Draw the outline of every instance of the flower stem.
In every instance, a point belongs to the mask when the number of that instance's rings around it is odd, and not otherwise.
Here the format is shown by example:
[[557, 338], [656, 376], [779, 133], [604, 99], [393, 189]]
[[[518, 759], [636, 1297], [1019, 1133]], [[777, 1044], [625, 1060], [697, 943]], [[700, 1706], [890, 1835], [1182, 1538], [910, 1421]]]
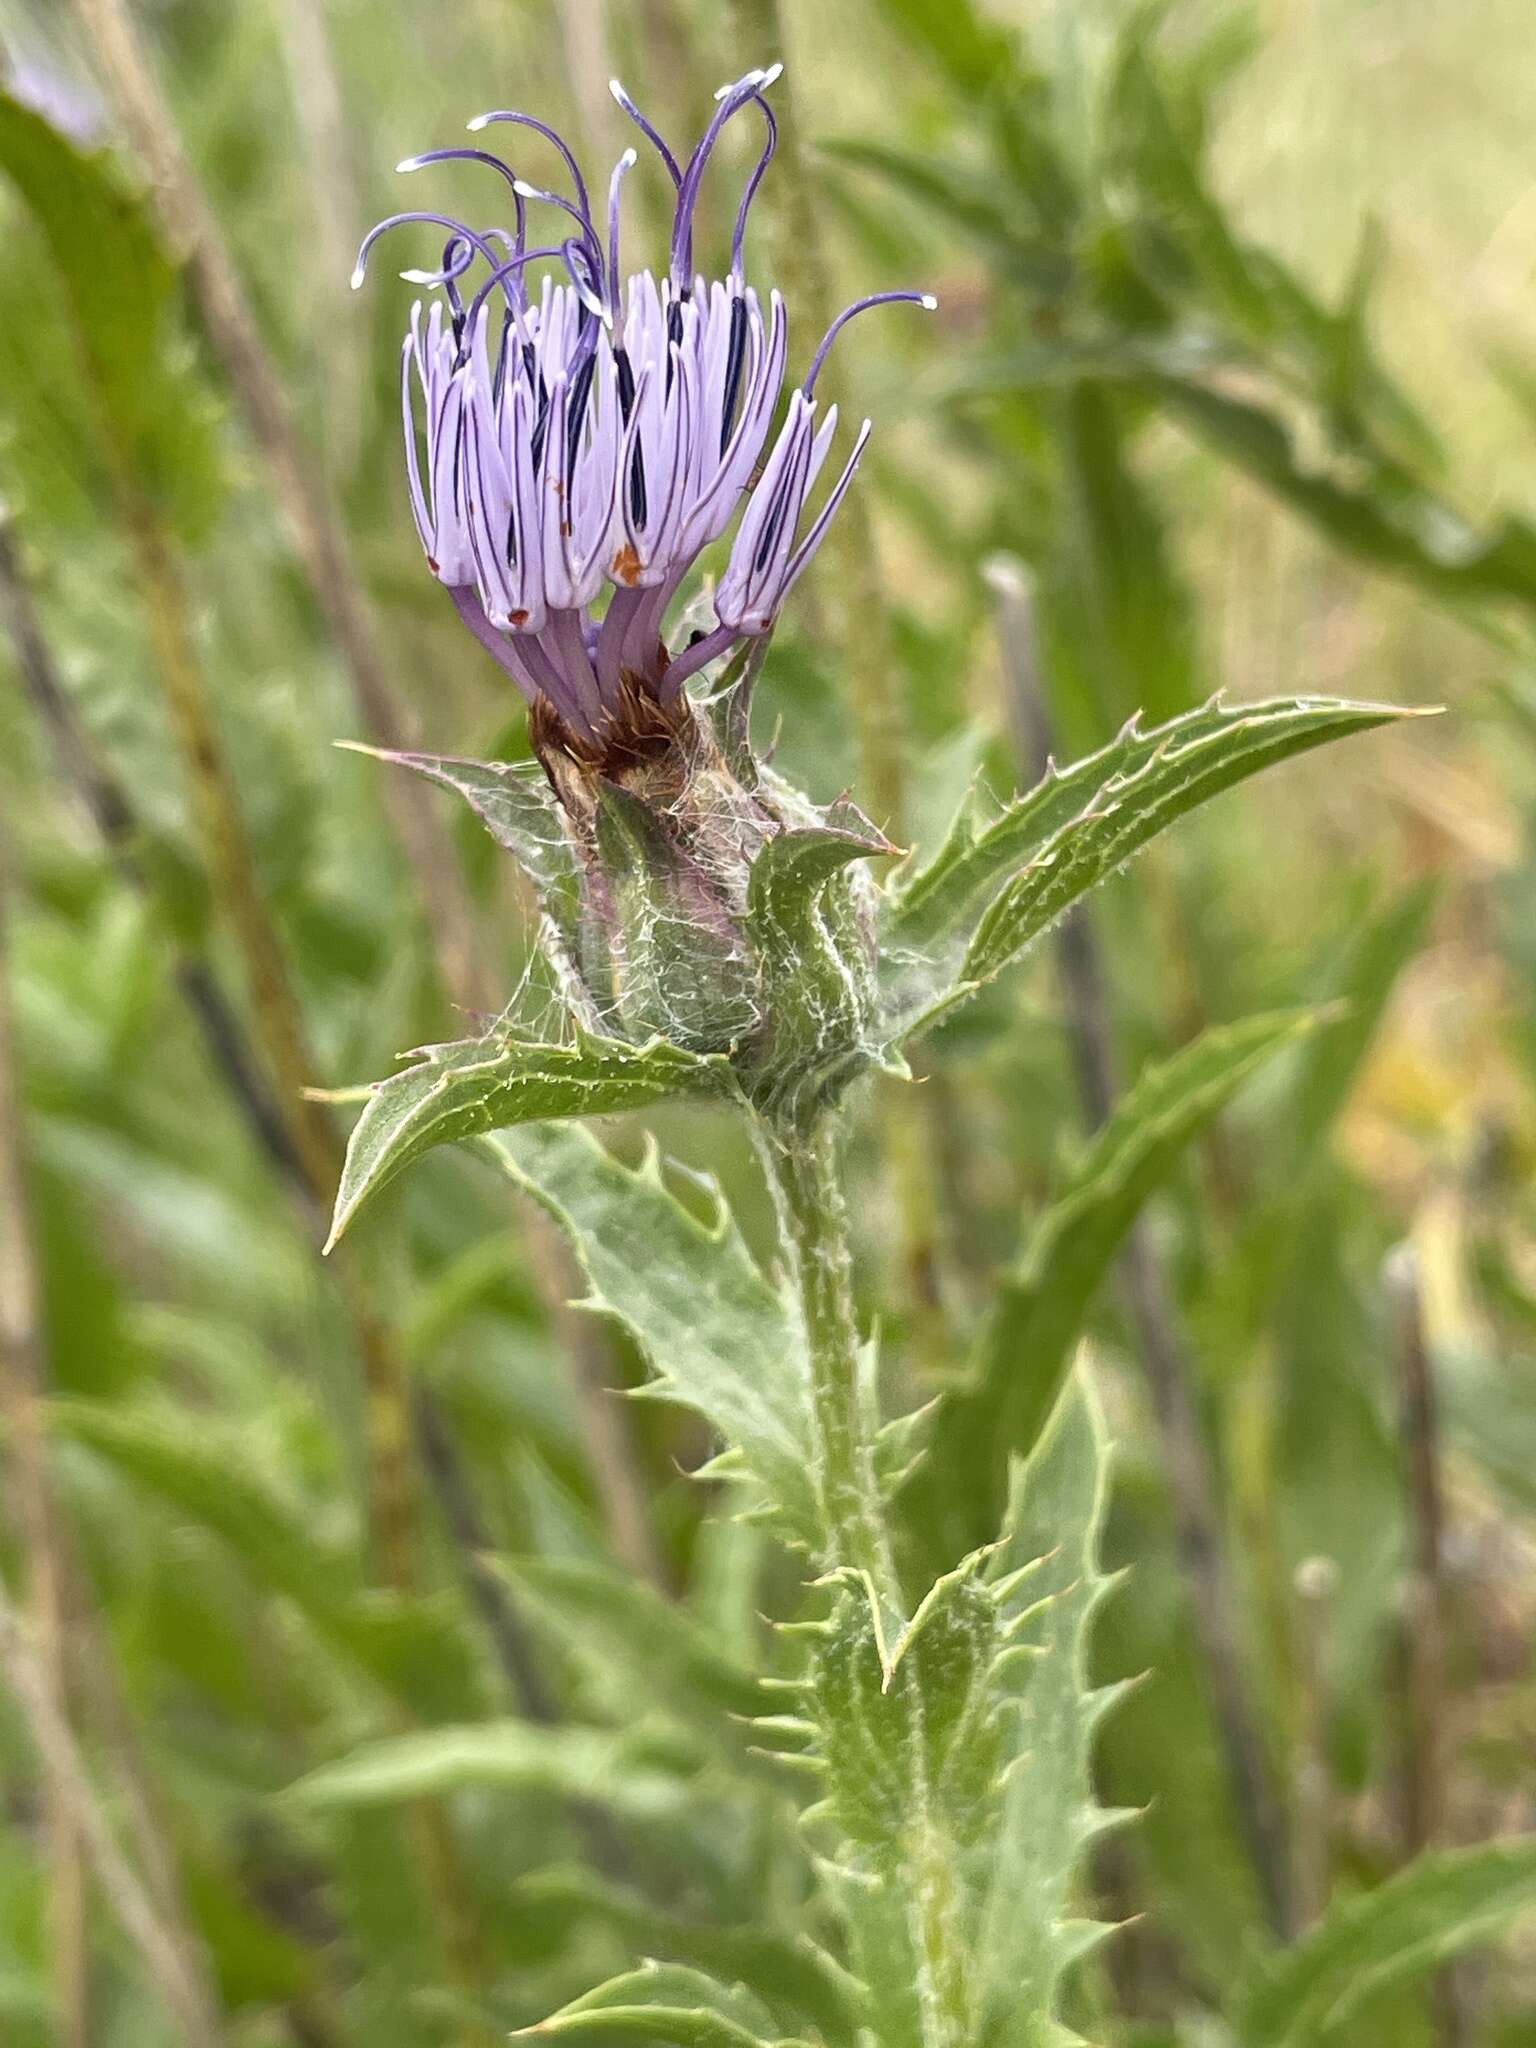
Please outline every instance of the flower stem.
[[901, 1598], [873, 1464], [870, 1421], [860, 1380], [860, 1345], [853, 1296], [848, 1210], [840, 1178], [835, 1124], [825, 1118], [808, 1130], [780, 1131], [759, 1125], [759, 1147], [776, 1205], [783, 1247], [801, 1312], [810, 1364], [813, 1436], [828, 1567], [847, 1566], [867, 1573], [883, 1604], [899, 1619]]
[[[811, 1419], [827, 1567], [852, 1567], [868, 1576], [893, 1644], [907, 1619], [874, 1462], [876, 1402], [863, 1362], [853, 1295], [849, 1216], [840, 1170], [836, 1121], [826, 1116], [807, 1129], [758, 1129], [759, 1147], [777, 1208], [782, 1245], [798, 1301], [810, 1365]], [[904, 1814], [879, 1858], [899, 1896], [911, 1954], [923, 2039], [932, 2048], [961, 2048], [970, 2038], [969, 1976], [959, 1921], [960, 1884], [954, 1842], [937, 1808], [929, 1778], [923, 1729], [925, 1706], [915, 1670], [905, 1666], [897, 1686], [910, 1718], [910, 1770]]]

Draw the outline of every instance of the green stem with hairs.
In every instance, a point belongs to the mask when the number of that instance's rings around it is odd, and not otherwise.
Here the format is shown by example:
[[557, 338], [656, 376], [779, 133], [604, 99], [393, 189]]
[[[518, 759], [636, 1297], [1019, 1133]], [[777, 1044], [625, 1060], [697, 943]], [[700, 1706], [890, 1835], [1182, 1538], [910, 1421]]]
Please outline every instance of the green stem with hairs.
[[829, 1567], [847, 1566], [867, 1573], [883, 1604], [894, 1618], [902, 1614], [901, 1596], [876, 1478], [859, 1372], [860, 1346], [853, 1295], [849, 1219], [839, 1169], [836, 1129], [828, 1118], [806, 1131], [758, 1127], [760, 1151], [775, 1201], [782, 1243], [800, 1311], [810, 1361], [812, 1428], [817, 1460], [816, 1477]]
[[[888, 1642], [894, 1642], [907, 1617], [875, 1465], [876, 1403], [861, 1363], [861, 1347], [852, 1284], [851, 1236], [835, 1119], [824, 1116], [806, 1128], [756, 1127], [759, 1149], [776, 1206], [781, 1243], [803, 1326], [810, 1369], [810, 1420], [827, 1568], [849, 1567], [866, 1575], [882, 1608]], [[916, 1968], [918, 2002], [926, 2048], [965, 2048], [972, 2037], [969, 1975], [959, 1920], [960, 1883], [954, 1843], [936, 1808], [929, 1781], [923, 1732], [924, 1703], [913, 1668], [904, 1664], [897, 1679], [910, 1720], [908, 1807], [881, 1860], [889, 1879], [898, 1890]]]

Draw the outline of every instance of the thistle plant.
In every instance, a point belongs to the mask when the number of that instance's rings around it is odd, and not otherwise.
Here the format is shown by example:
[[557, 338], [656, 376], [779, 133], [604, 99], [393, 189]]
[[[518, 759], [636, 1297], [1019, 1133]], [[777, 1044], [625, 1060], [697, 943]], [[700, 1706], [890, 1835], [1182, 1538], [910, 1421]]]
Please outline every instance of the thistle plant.
[[[470, 122], [559, 159], [548, 188], [481, 145], [431, 150], [400, 170], [468, 160], [501, 185], [511, 225], [481, 228], [436, 210], [397, 213], [364, 240], [355, 282], [380, 236], [408, 225], [436, 231], [401, 356], [408, 489], [426, 560], [475, 640], [527, 700], [534, 765], [412, 753], [386, 757], [458, 793], [523, 872], [538, 903], [536, 968], [499, 1018], [470, 1040], [426, 1046], [368, 1094], [348, 1151], [332, 1242], [388, 1180], [435, 1145], [473, 1138], [570, 1233], [597, 1308], [631, 1330], [664, 1398], [693, 1407], [720, 1441], [707, 1476], [805, 1558], [807, 1593], [781, 1661], [756, 1693], [756, 1744], [813, 1787], [801, 1821], [836, 1958], [809, 1949], [825, 1998], [792, 2013], [679, 1965], [620, 1977], [546, 2022], [558, 2032], [734, 2044], [785, 2033], [950, 2048], [1069, 2039], [1069, 1968], [1101, 1932], [1078, 1912], [1082, 1852], [1111, 1819], [1092, 1800], [1091, 1731], [1110, 1701], [1088, 1678], [1106, 1459], [1091, 1387], [1070, 1369], [1071, 1318], [1034, 1313], [1058, 1261], [1082, 1303], [1114, 1249], [1114, 1227], [1084, 1234], [1081, 1216], [1116, 1217], [1139, 1174], [1308, 1020], [1268, 1016], [1211, 1036], [1145, 1079], [1078, 1166], [1076, 1183], [939, 1400], [886, 1418], [874, 1345], [859, 1325], [839, 1136], [858, 1082], [873, 1071], [905, 1076], [907, 1048], [1017, 963], [1063, 913], [1181, 815], [1266, 766], [1396, 714], [1327, 698], [1210, 705], [1150, 731], [1134, 720], [1101, 752], [1006, 800], [976, 786], [946, 836], [921, 859], [896, 847], [848, 798], [818, 806], [754, 749], [751, 701], [781, 613], [855, 480], [868, 423], [819, 493], [838, 435], [817, 380], [842, 325], [868, 308], [934, 301], [905, 289], [856, 301], [810, 349], [786, 397], [793, 308], [746, 282], [751, 205], [774, 154], [773, 70], [726, 86], [698, 145], [684, 159], [615, 85], [676, 206], [665, 274], [623, 270], [623, 196], [636, 151], [619, 158], [599, 207], [569, 147], [533, 115], [498, 110]], [[749, 1124], [776, 1207], [779, 1268], [759, 1269], [716, 1193], [709, 1223], [675, 1197], [654, 1151], [632, 1170], [580, 1123], [679, 1097], [728, 1106]], [[698, 202], [728, 124], [756, 122], [761, 144], [737, 205], [724, 277], [697, 272]]]

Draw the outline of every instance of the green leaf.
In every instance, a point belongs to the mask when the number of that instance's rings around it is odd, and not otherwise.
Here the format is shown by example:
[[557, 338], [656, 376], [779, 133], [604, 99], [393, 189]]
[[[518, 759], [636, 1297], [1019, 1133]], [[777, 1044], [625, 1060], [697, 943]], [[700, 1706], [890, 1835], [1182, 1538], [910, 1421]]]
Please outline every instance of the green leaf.
[[718, 1086], [719, 1064], [656, 1039], [639, 1047], [581, 1032], [571, 1044], [542, 1043], [505, 1034], [421, 1048], [411, 1066], [373, 1086], [349, 1142], [327, 1250], [337, 1242], [362, 1205], [412, 1161], [443, 1144], [485, 1134], [533, 1120], [608, 1114], [641, 1108], [679, 1092], [703, 1093]]
[[187, 371], [187, 351], [175, 318], [179, 276], [139, 201], [124, 190], [108, 154], [81, 150], [34, 110], [0, 92], [0, 171], [13, 183], [46, 241], [116, 472], [113, 483], [143, 492], [184, 531], [205, 527], [219, 496], [209, 399]]
[[764, 1110], [809, 1106], [848, 1082], [877, 1056], [867, 1038], [875, 991], [864, 905], [844, 872], [852, 863], [897, 852], [851, 805], [835, 806], [820, 823], [789, 828], [767, 843], [754, 861], [749, 880], [746, 933], [762, 974], [763, 1031], [750, 1092]]
[[942, 1555], [951, 1557], [987, 1539], [997, 1522], [1008, 1457], [1028, 1451], [1060, 1393], [1083, 1317], [1142, 1205], [1171, 1172], [1187, 1145], [1261, 1065], [1316, 1026], [1314, 1012], [1286, 1012], [1210, 1029], [1166, 1062], [1148, 1068], [1074, 1162], [1054, 1202], [1035, 1223], [1021, 1258], [1002, 1286], [977, 1348], [972, 1381], [945, 1400], [935, 1419], [927, 1454], [905, 1496], [906, 1520], [942, 1543]]
[[1081, 812], [1058, 829], [996, 895], [981, 916], [962, 961], [958, 988], [939, 998], [911, 1028], [918, 1029], [1003, 970], [1062, 913], [1180, 817], [1262, 769], [1333, 740], [1411, 715], [1395, 708], [1328, 699], [1292, 699], [1251, 705], [1220, 729], [1191, 737], [1174, 729], [1154, 755], [1129, 774], [1117, 775], [1099, 787]]
[[355, 742], [340, 742], [345, 749], [412, 770], [462, 796], [497, 844], [511, 854], [534, 888], [541, 916], [540, 948], [554, 971], [562, 1000], [584, 1026], [596, 1031], [600, 1021], [580, 970], [580, 874], [578, 860], [566, 834], [556, 800], [542, 771], [526, 762], [487, 762], [470, 758], [386, 750]]
[[[861, 169], [875, 172], [904, 192], [925, 202], [977, 242], [992, 257], [1009, 263], [1020, 257], [1020, 222], [1009, 210], [994, 179], [983, 170], [975, 170], [892, 145], [854, 138], [822, 142], [821, 152]], [[1054, 280], [1059, 286], [1063, 267], [1052, 251]]]
[[1477, 529], [1449, 503], [1400, 475], [1384, 474], [1362, 486], [1356, 478], [1358, 463], [1330, 468], [1303, 462], [1280, 411], [1188, 379], [1149, 373], [1145, 385], [1169, 411], [1213, 450], [1252, 476], [1349, 554], [1402, 577], [1444, 600], [1465, 603], [1500, 599], [1536, 605], [1536, 527], [1524, 519], [1509, 516], [1487, 530]]
[[971, 99], [992, 94], [1013, 69], [1013, 47], [1007, 33], [989, 21], [969, 0], [880, 0], [881, 10], [889, 23], [921, 46], [959, 92]]
[[751, 1718], [773, 1711], [772, 1698], [752, 1673], [722, 1653], [688, 1612], [643, 1583], [604, 1566], [574, 1559], [526, 1557], [494, 1559], [496, 1566], [584, 1661], [599, 1666], [605, 1685], [630, 1702], [648, 1697], [726, 1762], [740, 1769], [752, 1744]]
[[1410, 886], [1355, 931], [1325, 984], [1325, 998], [1338, 1012], [1307, 1046], [1288, 1090], [1280, 1137], [1288, 1164], [1283, 1177], [1286, 1188], [1296, 1189], [1298, 1175], [1319, 1149], [1344, 1106], [1375, 1038], [1400, 976], [1419, 946], [1439, 890], [1433, 880]]
[[1136, 782], [1166, 754], [1218, 743], [1223, 747], [1247, 745], [1253, 720], [1260, 734], [1306, 724], [1321, 711], [1327, 721], [1331, 700], [1282, 699], [1233, 704], [1218, 696], [1199, 708], [1149, 729], [1134, 715], [1109, 745], [1064, 769], [1053, 766], [1042, 781], [989, 818], [975, 795], [963, 806], [938, 852], [926, 867], [892, 887], [881, 919], [888, 944], [905, 947], [933, 944], [958, 926], [978, 896], [1007, 878], [1065, 828], [1094, 808], [1104, 792]]
[[[1143, 239], [1149, 227], [1170, 239], [1208, 301], [1249, 337], [1267, 339], [1273, 327], [1272, 305], [1248, 253], [1232, 232], [1218, 203], [1206, 188], [1196, 153], [1190, 149], [1169, 107], [1146, 46], [1144, 26], [1133, 21], [1122, 48], [1111, 85], [1107, 129], [1113, 140], [1114, 172], [1135, 186], [1140, 204], [1134, 226]], [[1161, 277], [1156, 281], [1176, 288], [1184, 279]]]
[[614, 1317], [634, 1338], [655, 1377], [654, 1393], [701, 1413], [762, 1488], [792, 1538], [814, 1548], [819, 1530], [808, 1428], [809, 1372], [799, 1328], [785, 1300], [760, 1272], [712, 1182], [705, 1185], [716, 1206], [712, 1221], [703, 1222], [666, 1189], [654, 1150], [636, 1171], [618, 1163], [583, 1129], [542, 1123], [501, 1135], [491, 1148], [506, 1170], [544, 1206], [571, 1238], [591, 1290], [585, 1306]]
[[1191, 592], [1175, 570], [1162, 517], [1133, 460], [1132, 411], [1124, 395], [1084, 380], [1073, 381], [1054, 404], [1052, 423], [1060, 470], [1059, 499], [1040, 590], [1042, 661], [1055, 731], [1068, 752], [1093, 742], [1136, 712], [1157, 724], [1192, 710], [1204, 694]]
[[999, 1669], [1000, 1686], [1011, 1702], [1005, 1721], [1009, 1762], [987, 1884], [978, 1967], [984, 2040], [1030, 2048], [1054, 2016], [1062, 1973], [1105, 1930], [1072, 1916], [1073, 1892], [1091, 1842], [1121, 1818], [1095, 1806], [1090, 1759], [1094, 1730], [1119, 1689], [1094, 1693], [1089, 1680], [1089, 1646], [1095, 1612], [1114, 1583], [1099, 1571], [1099, 1544], [1107, 1502], [1109, 1450], [1097, 1401], [1081, 1373], [1070, 1379], [1029, 1459], [1014, 1468], [1004, 1546], [992, 1562], [1007, 1650]]
[[1470, 1848], [1425, 1853], [1373, 1891], [1332, 1909], [1321, 1923], [1277, 1959], [1243, 2001], [1237, 2032], [1242, 2048], [1307, 2048], [1337, 2034], [1358, 2005], [1373, 1993], [1417, 1975], [1470, 1946], [1494, 1939], [1518, 1917], [1536, 1909], [1536, 1837], [1529, 1836]]
[[585, 1917], [609, 1928], [636, 1948], [708, 1973], [712, 1978], [739, 1985], [762, 2002], [780, 2025], [797, 2026], [808, 2020], [827, 2043], [851, 2043], [860, 2021], [860, 1993], [843, 1971], [806, 1936], [779, 1933], [767, 1926], [721, 1926], [677, 1917], [660, 1910], [654, 1901], [624, 1890], [584, 1871], [538, 1873], [518, 1886], [518, 1899], [559, 1913], [565, 1924]]
[[992, 1813], [1001, 1761], [990, 1684], [998, 1642], [998, 1614], [992, 1594], [978, 1579], [980, 1552], [935, 1582], [893, 1645], [886, 1645], [881, 1614], [865, 1580], [853, 1574], [840, 1592], [817, 1647], [808, 1699], [826, 1779], [828, 1806], [843, 1834], [863, 1851], [863, 1860], [882, 1873], [901, 1857], [903, 1832], [914, 1820], [914, 1786], [923, 1787], [923, 1826], [942, 1829], [949, 1842], [964, 1850], [981, 1841]]
[[468, 1788], [492, 1788], [595, 1801], [643, 1819], [675, 1811], [690, 1796], [684, 1781], [647, 1763], [630, 1738], [581, 1728], [506, 1720], [428, 1729], [368, 1743], [304, 1776], [284, 1796], [296, 1805], [318, 1812], [391, 1804]]
[[740, 1986], [728, 1989], [698, 1971], [677, 1964], [650, 1963], [600, 1986], [557, 2011], [530, 2032], [632, 2043], [638, 2048], [655, 2048], [658, 2042], [674, 2043], [674, 2048], [756, 2048], [775, 2037], [771, 2019], [758, 2000]]
[[[815, 1731], [814, 1765], [825, 1782], [825, 1800], [812, 1814], [834, 1824], [840, 1838], [836, 1861], [824, 1870], [849, 1922], [856, 1969], [867, 1991], [872, 2030], [890, 2048], [922, 2048], [931, 2037], [927, 2020], [942, 2007], [949, 2027], [967, 1999], [958, 1958], [971, 1943], [974, 1906], [964, 1872], [979, 1854], [995, 1819], [1004, 1758], [994, 1679], [1000, 1643], [997, 1601], [979, 1574], [987, 1553], [978, 1553], [936, 1581], [894, 1643], [886, 1641], [887, 1618], [866, 1574], [846, 1571], [819, 1637], [804, 1694], [806, 1715]], [[914, 1900], [931, 1892], [946, 1930], [937, 1944], [935, 1925], [914, 1910]]]
[[298, 1504], [282, 1498], [262, 1480], [228, 1435], [203, 1428], [196, 1432], [113, 1405], [61, 1400], [49, 1405], [50, 1426], [112, 1464], [139, 1487], [224, 1543], [260, 1592], [288, 1599], [322, 1641], [341, 1652], [374, 1681], [424, 1714], [465, 1711], [479, 1701], [469, 1649], [452, 1620], [428, 1603], [406, 1603], [365, 1589], [359, 1559], [319, 1539]]

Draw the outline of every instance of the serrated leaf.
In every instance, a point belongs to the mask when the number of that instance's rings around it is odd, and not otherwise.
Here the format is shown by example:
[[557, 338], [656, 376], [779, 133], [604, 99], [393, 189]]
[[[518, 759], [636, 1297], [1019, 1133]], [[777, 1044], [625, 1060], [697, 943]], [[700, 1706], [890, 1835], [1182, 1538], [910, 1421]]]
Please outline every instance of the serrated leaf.
[[1273, 1963], [1243, 2001], [1236, 2034], [1243, 2048], [1307, 2048], [1335, 2038], [1361, 2001], [1392, 1984], [1405, 1981], [1470, 1946], [1497, 1938], [1517, 1917], [1536, 1910], [1536, 1837], [1527, 1836], [1468, 1848], [1425, 1853], [1371, 1892], [1333, 1908], [1323, 1920]]
[[1088, 1845], [1109, 1819], [1094, 1806], [1091, 1771], [1093, 1733], [1101, 1708], [1090, 1687], [1088, 1657], [1092, 1618], [1110, 1583], [1099, 1572], [1098, 1548], [1107, 1500], [1108, 1445], [1096, 1399], [1080, 1373], [1068, 1382], [1041, 1438], [1013, 1474], [1005, 1541], [990, 1567], [1001, 1584], [1031, 1567], [1000, 1603], [1008, 1651], [1029, 1648], [1039, 1653], [1028, 1660], [1006, 1656], [998, 1668], [998, 1688], [1012, 1704], [1003, 1714], [1010, 1759], [988, 1877], [978, 1966], [983, 2038], [997, 2048], [1031, 2048], [1053, 2017], [1062, 1973], [1096, 1939], [1096, 1929], [1072, 1917], [1072, 1899]]
[[676, 1964], [652, 1963], [609, 1981], [562, 2008], [528, 2032], [642, 2044], [648, 2048], [663, 2040], [680, 2048], [757, 2048], [775, 2038], [770, 2016], [760, 2002], [740, 1986], [726, 1988], [699, 1971]]
[[140, 202], [126, 191], [107, 152], [81, 149], [33, 109], [0, 92], [0, 173], [12, 182], [42, 232], [62, 291], [106, 444], [114, 450], [114, 485], [142, 492], [183, 530], [201, 530], [216, 507], [220, 491], [209, 398], [190, 375], [174, 329], [178, 274]]
[[637, 1753], [629, 1738], [580, 1728], [506, 1720], [428, 1729], [368, 1743], [304, 1776], [287, 1790], [286, 1799], [315, 1812], [383, 1805], [469, 1788], [535, 1792], [596, 1802], [643, 1819], [675, 1811], [691, 1797], [685, 1780], [663, 1772]]
[[[1169, 826], [1205, 802], [1265, 768], [1327, 742], [1410, 715], [1396, 708], [1326, 699], [1296, 699], [1252, 707], [1221, 730], [1198, 737], [1170, 738], [1138, 771], [1103, 784], [1080, 814], [1052, 834], [1022, 871], [1007, 881], [983, 912], [959, 968], [958, 991], [961, 995], [990, 981], [1071, 906]], [[957, 996], [942, 997], [910, 1028], [919, 1029], [949, 1008]]]
[[895, 1641], [887, 1644], [879, 1606], [862, 1575], [849, 1575], [818, 1644], [807, 1697], [826, 1771], [828, 1805], [843, 1832], [882, 1874], [902, 1855], [902, 1836], [909, 1823], [941, 1831], [955, 1850], [963, 1851], [982, 1838], [1001, 1765], [989, 1686], [998, 1643], [998, 1616], [992, 1595], [977, 1579], [980, 1558], [972, 1558], [934, 1583]]
[[814, 1548], [819, 1530], [808, 1423], [809, 1373], [797, 1321], [753, 1259], [716, 1190], [714, 1220], [704, 1223], [669, 1192], [654, 1157], [635, 1171], [610, 1156], [587, 1131], [544, 1123], [503, 1134], [490, 1147], [507, 1172], [550, 1212], [571, 1239], [592, 1290], [587, 1305], [612, 1316], [631, 1333], [655, 1378], [655, 1392], [701, 1413], [766, 1494], [791, 1538]]
[[1165, 1062], [1149, 1067], [1073, 1164], [1055, 1200], [1033, 1227], [1018, 1265], [1005, 1278], [978, 1344], [972, 1382], [945, 1398], [933, 1422], [929, 1448], [906, 1497], [908, 1521], [941, 1543], [949, 1558], [985, 1540], [996, 1525], [1008, 1456], [1027, 1452], [1060, 1392], [1081, 1321], [1140, 1207], [1173, 1168], [1186, 1146], [1261, 1065], [1316, 1027], [1317, 1012], [1291, 1011], [1211, 1029]]
[[[963, 806], [933, 861], [891, 891], [881, 918], [889, 942], [903, 946], [933, 942], [957, 925], [980, 892], [999, 883], [1030, 859], [1052, 835], [1079, 816], [1097, 792], [1114, 781], [1133, 778], [1167, 747], [1188, 745], [1224, 732], [1274, 704], [1230, 704], [1221, 696], [1160, 726], [1145, 728], [1139, 715], [1132, 717], [1111, 743], [1063, 770], [1053, 765], [1044, 779], [988, 819], [976, 794]], [[1298, 700], [1275, 700], [1289, 706]]]
[[761, 970], [764, 1026], [754, 1098], [766, 1109], [811, 1102], [845, 1082], [874, 1056], [865, 1038], [875, 998], [870, 942], [844, 872], [852, 863], [897, 852], [851, 805], [834, 808], [820, 823], [789, 828], [768, 842], [754, 861], [749, 879], [746, 933]]
[[527, 1121], [617, 1113], [645, 1107], [674, 1093], [703, 1093], [718, 1086], [719, 1063], [658, 1040], [639, 1046], [581, 1033], [572, 1044], [542, 1043], [505, 1034], [421, 1048], [413, 1064], [374, 1086], [350, 1137], [327, 1250], [335, 1244], [363, 1205], [408, 1164], [440, 1145], [501, 1130]]
[[461, 796], [502, 850], [510, 853], [533, 887], [541, 915], [540, 947], [553, 969], [562, 999], [585, 1028], [596, 1030], [599, 1022], [594, 1003], [580, 972], [580, 867], [561, 821], [558, 806], [543, 772], [527, 763], [482, 761], [470, 758], [383, 749], [346, 741], [345, 749], [412, 770]]

